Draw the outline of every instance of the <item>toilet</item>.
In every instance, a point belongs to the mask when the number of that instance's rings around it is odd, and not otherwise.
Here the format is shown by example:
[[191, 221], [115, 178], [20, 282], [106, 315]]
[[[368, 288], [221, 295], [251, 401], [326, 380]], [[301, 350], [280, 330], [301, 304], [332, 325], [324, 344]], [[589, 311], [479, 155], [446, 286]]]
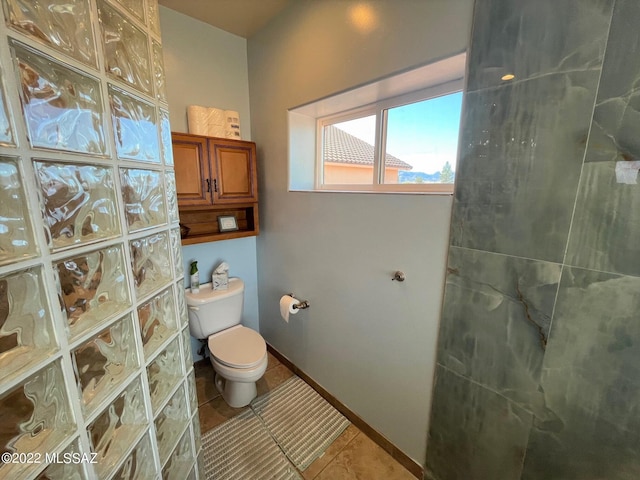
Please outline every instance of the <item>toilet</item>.
[[267, 366], [266, 343], [259, 333], [240, 324], [243, 309], [244, 283], [240, 278], [229, 278], [229, 289], [213, 291], [211, 283], [200, 285], [199, 293], [192, 293], [187, 289], [186, 296], [191, 336], [200, 339], [206, 339], [211, 354], [210, 358], [215, 374], [215, 385], [227, 404], [237, 408], [247, 406], [257, 395], [256, 382], [263, 376]]

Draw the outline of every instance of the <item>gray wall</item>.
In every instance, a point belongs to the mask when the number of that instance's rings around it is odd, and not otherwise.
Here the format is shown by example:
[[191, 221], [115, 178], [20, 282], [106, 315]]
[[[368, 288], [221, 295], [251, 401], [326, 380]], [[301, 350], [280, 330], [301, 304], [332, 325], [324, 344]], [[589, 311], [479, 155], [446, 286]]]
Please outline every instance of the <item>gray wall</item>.
[[[346, 194], [287, 192], [287, 109], [416, 66], [466, 50], [469, 35], [472, 1], [369, 1], [374, 21], [367, 31], [359, 30], [348, 20], [350, 12], [360, 1], [296, 2], [248, 42], [252, 127], [259, 154], [261, 209], [261, 232], [257, 242], [259, 273], [260, 331], [266, 340], [361, 417], [419, 463], [424, 463], [437, 329], [443, 285], [452, 197], [384, 194]], [[290, 291], [311, 302], [311, 308], [292, 317], [288, 325], [279, 317], [278, 302], [281, 295]], [[407, 282], [391, 282], [392, 273], [398, 269], [406, 271]]]
[[[640, 188], [636, 183], [640, 155], [638, 102], [640, 5], [636, 0], [582, 1], [477, 0], [469, 61], [469, 72], [451, 235], [446, 291], [438, 347], [438, 363], [427, 454], [428, 467], [435, 479], [628, 480], [640, 478], [640, 259], [638, 245], [640, 234]], [[509, 71], [517, 76], [511, 83], [500, 82], [500, 75]], [[628, 183], [615, 171], [633, 167]]]
[[[168, 98], [172, 130], [178, 132], [188, 132], [186, 113], [188, 105], [214, 106], [220, 108], [236, 110], [240, 115], [242, 139], [251, 140], [246, 40], [161, 6], [160, 12]], [[214, 268], [222, 261], [230, 263], [230, 275], [242, 278], [245, 283], [245, 296], [243, 324], [258, 331], [258, 311], [256, 245], [255, 237], [185, 246], [182, 252], [185, 265], [185, 287], [188, 286], [188, 268], [191, 261], [197, 260], [202, 284], [208, 282]], [[197, 355], [200, 343], [192, 340], [194, 361], [203, 357]]]

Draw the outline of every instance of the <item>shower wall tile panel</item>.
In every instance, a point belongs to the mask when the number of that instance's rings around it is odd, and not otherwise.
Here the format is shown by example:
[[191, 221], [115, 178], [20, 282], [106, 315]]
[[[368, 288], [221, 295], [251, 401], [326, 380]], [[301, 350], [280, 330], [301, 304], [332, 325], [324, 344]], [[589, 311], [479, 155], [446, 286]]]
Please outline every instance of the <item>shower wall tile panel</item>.
[[34, 167], [39, 187], [39, 196], [45, 228], [50, 247], [54, 250], [61, 248], [113, 237], [120, 234], [120, 227], [117, 202], [115, 196], [115, 186], [113, 168], [104, 166], [71, 164], [43, 161], [34, 161]]
[[38, 147], [83, 153], [103, 155], [108, 153], [105, 138], [104, 111], [99, 80], [89, 75], [42, 54], [16, 41], [11, 41], [16, 70], [17, 81], [20, 87], [22, 105], [30, 142], [33, 147]]
[[560, 278], [560, 265], [552, 263], [529, 260], [486, 252], [451, 247], [449, 254], [448, 271], [442, 316], [448, 320], [442, 324], [439, 337], [437, 361], [448, 369], [482, 384], [532, 410], [537, 411], [543, 410], [543, 401], [538, 390], [543, 359], [547, 346], [551, 316]]
[[536, 422], [528, 449], [523, 479], [560, 478], [569, 480], [632, 479], [640, 476], [640, 321], [638, 323], [640, 278], [565, 267], [556, 305], [551, 341], [544, 360], [541, 383], [546, 405], [556, 418]]
[[38, 252], [31, 225], [29, 212], [27, 206], [27, 198], [25, 194], [24, 183], [19, 166], [19, 159], [0, 155], [0, 202], [2, 209], [0, 216], [0, 266], [9, 263], [35, 256]]
[[130, 232], [159, 225], [166, 223], [165, 192], [162, 179], [162, 173], [158, 171], [137, 169], [121, 168], [120, 173], [124, 206], [128, 228]]
[[160, 159], [158, 132], [158, 127], [155, 108], [151, 105], [110, 85], [109, 92], [112, 120], [118, 158], [127, 159], [159, 163]]
[[519, 479], [532, 420], [531, 414], [499, 395], [451, 372], [439, 365], [436, 372], [435, 394], [433, 400], [430, 435], [428, 439], [427, 466], [438, 480], [485, 479], [515, 480]]
[[[189, 388], [183, 333], [187, 320], [182, 283], [183, 271], [176, 213], [171, 138], [156, 0], [1, 0], [0, 55], [4, 60], [0, 72], [0, 167], [0, 410], [3, 414], [0, 441], [3, 451], [18, 453], [99, 454], [99, 464], [0, 465], [0, 478], [103, 479], [138, 479], [159, 478], [164, 467], [168, 474], [193, 475], [197, 471], [204, 480], [202, 465], [192, 468], [198, 450], [190, 451], [195, 431], [190, 426], [197, 413], [185, 395]], [[150, 387], [146, 369], [160, 366], [171, 373], [171, 390]], [[151, 390], [163, 398], [153, 427]]]
[[[636, 88], [640, 67], [628, 54], [640, 46], [640, 5], [635, 0], [544, 1], [477, 0], [469, 61], [469, 74], [454, 203], [449, 267], [438, 352], [438, 370], [427, 452], [427, 466], [436, 480], [455, 478], [519, 478], [523, 480], [630, 480], [640, 477], [640, 327], [638, 322], [640, 277], [637, 242], [640, 224], [634, 213], [639, 208], [638, 181], [640, 146], [636, 133], [640, 118]], [[509, 426], [512, 413], [521, 409], [531, 418], [520, 423], [525, 438], [501, 434], [487, 443], [488, 432]], [[500, 465], [499, 455], [509, 454], [520, 461], [516, 470], [506, 467], [492, 473], [485, 464]], [[481, 396], [504, 404], [503, 415], [491, 417], [496, 407], [477, 400]], [[528, 321], [524, 326], [521, 315], [504, 315], [519, 302]], [[526, 273], [527, 290], [507, 288]], [[509, 83], [498, 80], [503, 73], [514, 73], [517, 77]], [[471, 391], [483, 392], [474, 397], [464, 396]]]
[[97, 66], [97, 57], [91, 21], [91, 6], [89, 0], [74, 0], [63, 2], [59, 0], [3, 0], [3, 4], [10, 26], [25, 35], [31, 36], [35, 40], [42, 43], [94, 68]]
[[598, 71], [579, 71], [554, 74], [467, 94], [465, 98], [465, 120], [461, 130], [460, 162], [455, 176], [463, 187], [456, 189], [452, 223], [452, 245], [554, 262], [562, 262], [578, 184], [598, 78]]
[[[105, 59], [105, 69], [113, 77], [122, 81], [140, 91], [149, 95], [153, 95], [151, 78], [152, 74], [151, 70], [148, 39], [147, 35], [125, 16], [102, 0], [98, 0], [98, 5]], [[123, 2], [130, 4], [134, 2]]]
[[614, 0], [599, 0], [554, 2], [547, 0], [532, 2], [528, 0], [481, 0], [476, 2], [473, 35], [468, 63], [474, 67], [468, 70], [467, 91], [473, 91], [499, 86], [504, 83], [500, 78], [506, 73], [514, 74], [517, 80], [525, 80], [557, 73], [588, 70], [599, 70], [604, 53]]
[[640, 3], [619, 0], [616, 5], [593, 121], [570, 241], [567, 263], [596, 270], [640, 276], [640, 256], [638, 252], [638, 239], [640, 235], [640, 219], [637, 214], [640, 207], [640, 186], [638, 182], [638, 171], [640, 167], [640, 138], [637, 133], [640, 122], [640, 92], [637, 88], [640, 77], [640, 63], [629, 60], [629, 52], [640, 50], [640, 32], [635, 26], [640, 16]]

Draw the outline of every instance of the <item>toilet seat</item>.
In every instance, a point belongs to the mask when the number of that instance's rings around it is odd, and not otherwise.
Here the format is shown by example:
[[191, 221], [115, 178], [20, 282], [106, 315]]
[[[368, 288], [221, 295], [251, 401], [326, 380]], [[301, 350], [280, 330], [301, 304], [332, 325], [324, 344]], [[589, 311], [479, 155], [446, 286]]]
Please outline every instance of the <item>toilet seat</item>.
[[246, 369], [257, 366], [264, 358], [266, 354], [266, 343], [259, 333], [242, 325], [238, 325], [210, 336], [208, 339], [208, 346], [212, 356], [220, 363], [229, 367]]

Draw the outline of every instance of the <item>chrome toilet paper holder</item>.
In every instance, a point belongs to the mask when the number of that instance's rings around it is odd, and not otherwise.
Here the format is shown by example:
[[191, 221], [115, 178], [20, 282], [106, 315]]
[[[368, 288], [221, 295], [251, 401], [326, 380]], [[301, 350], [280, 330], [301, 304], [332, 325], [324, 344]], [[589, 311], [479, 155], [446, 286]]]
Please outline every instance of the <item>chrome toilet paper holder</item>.
[[306, 300], [302, 301], [296, 298], [296, 296], [292, 293], [287, 294], [299, 302], [292, 307], [295, 309], [306, 309], [310, 307], [310, 303]]

